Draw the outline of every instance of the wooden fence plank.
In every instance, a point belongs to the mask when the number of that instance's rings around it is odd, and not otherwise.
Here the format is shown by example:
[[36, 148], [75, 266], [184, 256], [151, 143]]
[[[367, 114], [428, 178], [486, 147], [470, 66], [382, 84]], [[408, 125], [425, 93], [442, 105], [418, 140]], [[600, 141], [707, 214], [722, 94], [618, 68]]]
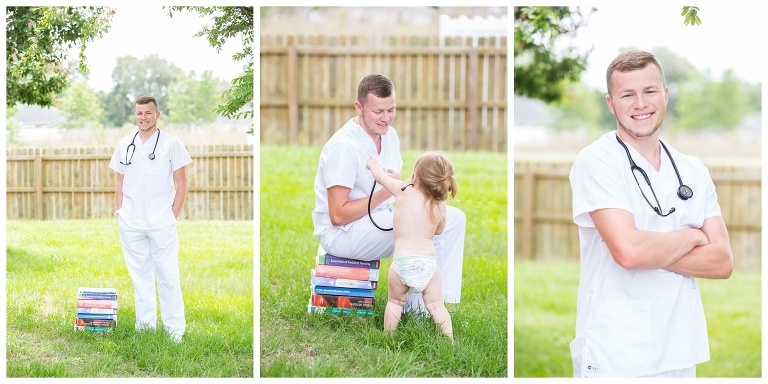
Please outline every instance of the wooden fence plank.
[[[34, 219], [41, 220], [101, 218], [110, 216], [114, 213], [116, 174], [108, 166], [115, 148], [97, 147], [95, 148], [7, 149], [6, 154], [6, 165], [9, 177], [6, 186], [7, 219]], [[189, 191], [181, 216], [188, 219], [252, 220], [254, 188], [253, 145], [209, 146], [187, 146], [193, 161], [187, 168]]]

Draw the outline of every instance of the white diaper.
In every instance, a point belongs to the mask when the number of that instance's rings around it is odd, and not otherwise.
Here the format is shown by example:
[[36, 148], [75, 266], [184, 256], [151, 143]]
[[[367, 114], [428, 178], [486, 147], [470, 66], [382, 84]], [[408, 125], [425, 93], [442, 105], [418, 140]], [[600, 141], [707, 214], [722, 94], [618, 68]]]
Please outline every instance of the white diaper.
[[437, 267], [436, 256], [400, 254], [394, 254], [392, 264], [394, 270], [400, 277], [403, 284], [411, 288], [414, 293], [420, 293], [424, 290], [431, 280]]

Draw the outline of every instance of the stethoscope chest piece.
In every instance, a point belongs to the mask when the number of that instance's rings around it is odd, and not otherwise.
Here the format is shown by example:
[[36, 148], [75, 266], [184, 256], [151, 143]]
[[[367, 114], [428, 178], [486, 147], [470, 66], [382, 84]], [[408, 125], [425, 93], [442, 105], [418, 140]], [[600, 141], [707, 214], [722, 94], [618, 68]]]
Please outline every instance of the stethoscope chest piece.
[[682, 199], [682, 200], [686, 200], [690, 199], [693, 195], [693, 192], [691, 188], [684, 184], [679, 186], [677, 193], [678, 197]]
[[152, 154], [151, 152], [148, 156], [148, 157], [150, 160], [154, 160], [155, 158], [155, 156], [154, 151]]

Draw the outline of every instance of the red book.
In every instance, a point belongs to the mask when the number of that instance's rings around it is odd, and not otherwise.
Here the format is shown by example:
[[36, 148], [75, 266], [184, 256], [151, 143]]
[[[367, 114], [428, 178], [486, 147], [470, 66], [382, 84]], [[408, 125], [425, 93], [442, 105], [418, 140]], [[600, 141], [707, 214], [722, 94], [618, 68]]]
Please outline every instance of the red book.
[[117, 308], [117, 300], [108, 300], [86, 299], [77, 299], [77, 307], [86, 308]]
[[339, 296], [319, 294], [311, 294], [311, 305], [319, 307], [353, 308], [356, 309], [373, 309], [375, 304], [375, 298], [370, 298], [354, 296]]

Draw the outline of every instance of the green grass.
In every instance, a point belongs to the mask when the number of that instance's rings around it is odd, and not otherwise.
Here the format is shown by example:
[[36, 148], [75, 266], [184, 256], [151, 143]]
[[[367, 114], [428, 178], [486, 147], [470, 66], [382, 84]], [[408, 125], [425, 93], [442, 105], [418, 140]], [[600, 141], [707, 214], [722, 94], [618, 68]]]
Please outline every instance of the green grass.
[[[158, 325], [158, 331], [134, 331], [135, 315], [133, 301], [133, 286], [123, 260], [116, 219], [74, 221], [7, 221], [6, 300], [7, 328], [6, 355], [7, 377], [253, 377], [253, 221], [181, 221], [178, 225], [180, 240], [179, 262], [187, 323], [187, 331], [181, 344], [174, 343]], [[76, 313], [76, 294], [79, 286], [115, 287], [119, 295], [118, 325], [115, 330], [102, 334], [73, 331]]]
[[[386, 273], [382, 273], [381, 286], [376, 292], [376, 315], [370, 318], [341, 318], [333, 316], [308, 315], [309, 277], [318, 242], [312, 235], [311, 211], [314, 207], [313, 185], [320, 148], [261, 146], [260, 154], [260, 377], [508, 377], [507, 212], [507, 156], [503, 154], [477, 153], [446, 153], [455, 165], [459, 192], [456, 200], [449, 202], [466, 213], [467, 225], [463, 271], [462, 303], [449, 306], [456, 342], [452, 346], [429, 318], [404, 317], [393, 338], [383, 332], [383, 309], [386, 304]], [[409, 177], [418, 152], [404, 152], [403, 178]], [[392, 258], [384, 258], [381, 267], [383, 272], [389, 268]]]
[[[514, 262], [514, 357], [515, 377], [572, 377], [573, 373], [569, 345], [575, 335], [576, 303], [579, 275], [579, 266], [577, 262], [538, 263], [528, 262]], [[698, 279], [707, 323], [710, 347], [710, 361], [697, 366], [697, 377], [719, 378], [728, 377], [761, 377], [761, 275], [756, 272], [735, 271], [729, 280], [714, 280]]]

